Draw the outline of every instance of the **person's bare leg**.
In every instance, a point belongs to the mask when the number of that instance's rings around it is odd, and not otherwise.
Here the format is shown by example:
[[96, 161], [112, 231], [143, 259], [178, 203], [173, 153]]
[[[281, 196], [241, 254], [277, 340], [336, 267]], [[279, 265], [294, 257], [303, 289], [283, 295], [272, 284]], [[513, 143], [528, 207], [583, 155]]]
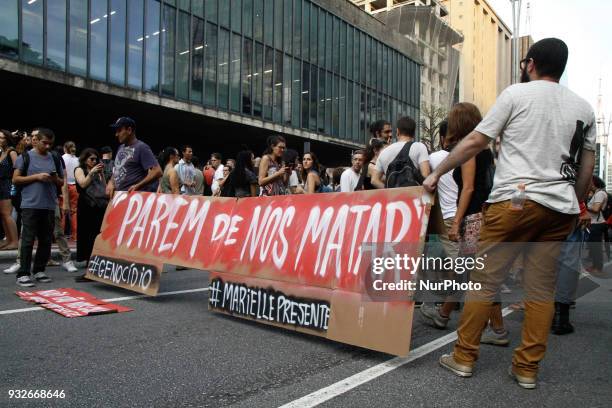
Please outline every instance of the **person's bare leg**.
[[18, 237], [16, 224], [14, 220], [11, 216], [12, 210], [12, 205], [10, 200], [0, 200], [0, 216], [2, 224], [5, 234], [6, 238], [6, 242], [2, 249], [16, 249], [18, 246]]

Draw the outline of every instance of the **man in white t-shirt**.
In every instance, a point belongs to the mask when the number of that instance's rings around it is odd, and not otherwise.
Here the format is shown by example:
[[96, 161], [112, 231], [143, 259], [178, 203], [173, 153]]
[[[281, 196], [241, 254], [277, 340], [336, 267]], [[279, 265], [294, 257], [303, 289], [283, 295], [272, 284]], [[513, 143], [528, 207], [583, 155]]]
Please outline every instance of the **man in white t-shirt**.
[[175, 165], [175, 169], [179, 177], [179, 181], [181, 186], [180, 189], [181, 194], [190, 195], [196, 195], [195, 183], [196, 169], [192, 162], [193, 156], [193, 150], [191, 146], [185, 145], [182, 149], [182, 159]]
[[[479, 352], [479, 344], [491, 312], [495, 295], [508, 273], [508, 266], [519, 254], [524, 256], [525, 315], [522, 331], [522, 342], [514, 351], [510, 373], [520, 386], [527, 389], [535, 388], [539, 363], [544, 356], [554, 311], [554, 295], [557, 264], [561, 245], [575, 225], [579, 211], [579, 202], [584, 199], [593, 172], [596, 131], [594, 113], [589, 103], [558, 83], [567, 63], [568, 51], [566, 44], [559, 39], [549, 38], [534, 43], [521, 63], [522, 83], [506, 88], [481, 123], [453, 149], [447, 158], [423, 183], [426, 190], [433, 192], [442, 175], [466, 162], [488, 146], [490, 141], [501, 135], [501, 148], [491, 193], [484, 209], [478, 257], [487, 256], [484, 268], [471, 270], [470, 280], [474, 284], [480, 284], [482, 289], [468, 291], [465, 305], [458, 328], [458, 337], [453, 353], [440, 357], [440, 364], [458, 376], [470, 377]], [[529, 245], [507, 245], [508, 242], [529, 242]], [[523, 199], [518, 192], [524, 186], [525, 195]]]
[[210, 161], [212, 166], [215, 170], [211, 187], [212, 194], [215, 195], [219, 189], [219, 180], [224, 179], [223, 172], [224, 167], [222, 163], [222, 157], [220, 153], [212, 153]]
[[340, 180], [340, 192], [353, 192], [358, 184], [360, 177], [364, 159], [364, 153], [362, 150], [358, 150], [353, 153], [352, 160], [352, 166], [342, 172]]
[[[69, 210], [71, 231], [71, 239], [76, 241], [77, 237], [77, 209], [78, 197], [79, 195], [76, 186], [76, 182], [74, 174], [74, 170], [79, 166], [79, 160], [76, 156], [76, 147], [75, 143], [71, 141], [67, 141], [64, 145], [64, 155], [62, 155], [66, 168], [67, 191], [63, 197], [63, 205], [62, 209]], [[63, 229], [64, 219], [62, 219], [62, 227]]]
[[416, 130], [416, 123], [411, 117], [401, 117], [397, 123], [397, 141], [384, 149], [380, 154], [376, 163], [376, 168], [372, 175], [372, 185], [378, 189], [386, 187], [382, 177], [387, 174], [387, 170], [390, 164], [398, 155], [407, 142], [413, 142], [409, 152], [409, 156], [415, 168], [420, 171], [422, 177], [425, 178], [430, 174], [429, 155], [426, 147], [423, 143], [413, 141]]

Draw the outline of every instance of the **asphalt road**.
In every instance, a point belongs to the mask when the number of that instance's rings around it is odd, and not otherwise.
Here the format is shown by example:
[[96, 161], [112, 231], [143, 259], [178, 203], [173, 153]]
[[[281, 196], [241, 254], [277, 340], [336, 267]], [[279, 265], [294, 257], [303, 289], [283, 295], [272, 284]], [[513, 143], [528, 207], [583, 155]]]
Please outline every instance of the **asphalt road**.
[[[569, 336], [551, 336], [547, 356], [542, 365], [538, 389], [531, 391], [522, 390], [506, 374], [513, 349], [484, 346], [474, 377], [461, 380], [437, 366], [437, 358], [452, 349], [452, 341], [439, 341], [455, 329], [456, 318], [448, 332], [432, 329], [422, 325], [417, 312], [413, 326], [412, 348], [419, 359], [395, 359], [391, 356], [210, 312], [207, 308], [207, 273], [195, 270], [177, 271], [168, 267], [163, 275], [160, 293], [201, 289], [194, 292], [128, 299], [116, 302], [135, 309], [127, 313], [68, 319], [47, 310], [21, 311], [33, 307], [15, 295], [14, 275], [0, 275], [0, 406], [119, 407], [206, 407], [211, 406], [270, 407], [292, 403], [296, 406], [319, 404], [332, 407], [412, 406], [467, 407], [479, 406], [514, 407], [611, 407], [612, 401], [612, 280], [582, 279], [577, 308], [572, 314], [578, 332]], [[58, 268], [49, 268], [54, 283], [37, 285], [35, 290], [68, 287], [86, 291], [102, 299], [130, 297], [138, 294], [96, 283], [75, 283], [72, 275]], [[43, 400], [9, 399], [8, 390], [65, 390], [65, 399]], [[522, 313], [514, 312], [506, 317], [513, 345], [518, 345]]]

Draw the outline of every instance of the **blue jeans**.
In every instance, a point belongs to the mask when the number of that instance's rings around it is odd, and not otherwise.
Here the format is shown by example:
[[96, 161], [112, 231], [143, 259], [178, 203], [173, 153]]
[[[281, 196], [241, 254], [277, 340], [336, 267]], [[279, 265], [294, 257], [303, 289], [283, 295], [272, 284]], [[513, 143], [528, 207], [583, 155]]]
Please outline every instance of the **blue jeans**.
[[569, 304], [575, 300], [576, 294], [581, 268], [582, 247], [584, 240], [584, 232], [580, 227], [576, 227], [576, 229], [567, 237], [566, 241], [561, 250], [559, 259], [557, 279], [555, 301], [560, 303]]

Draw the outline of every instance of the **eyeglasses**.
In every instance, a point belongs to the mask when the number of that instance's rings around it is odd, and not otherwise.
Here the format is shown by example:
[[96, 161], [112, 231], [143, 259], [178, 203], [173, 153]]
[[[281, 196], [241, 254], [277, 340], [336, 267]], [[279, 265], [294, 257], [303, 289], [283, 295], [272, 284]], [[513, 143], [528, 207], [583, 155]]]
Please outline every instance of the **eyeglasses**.
[[519, 64], [521, 69], [525, 69], [525, 68], [530, 60], [534, 60], [531, 58], [526, 58], [522, 60], [521, 60]]

